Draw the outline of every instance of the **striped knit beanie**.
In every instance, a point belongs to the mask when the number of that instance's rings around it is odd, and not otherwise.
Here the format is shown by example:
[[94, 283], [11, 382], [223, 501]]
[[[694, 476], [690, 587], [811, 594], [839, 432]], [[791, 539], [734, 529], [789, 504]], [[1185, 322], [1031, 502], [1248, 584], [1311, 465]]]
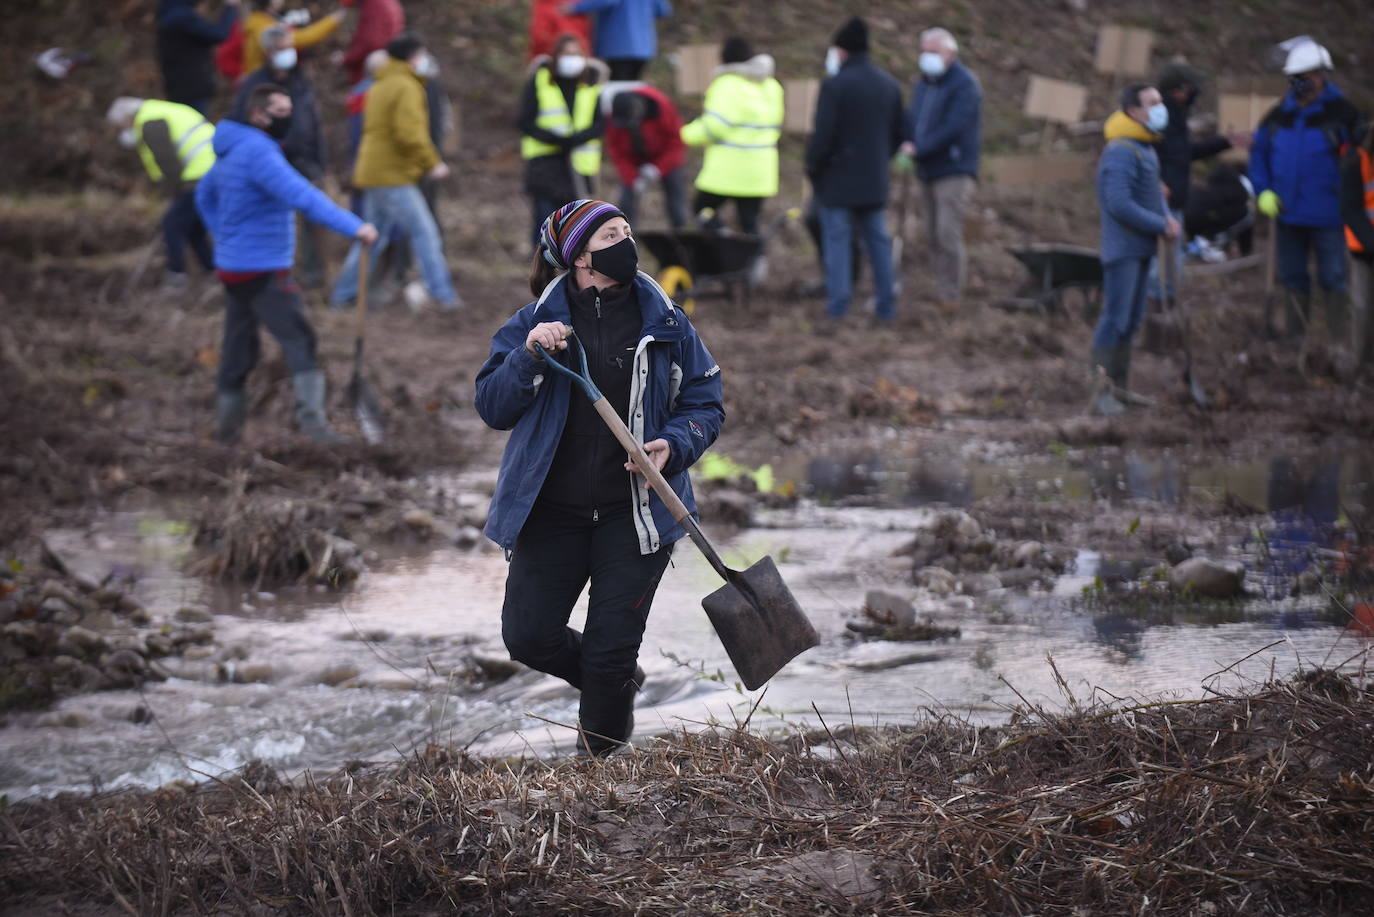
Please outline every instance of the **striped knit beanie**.
[[612, 218], [624, 216], [623, 212], [613, 205], [602, 201], [584, 200], [572, 201], [550, 214], [544, 221], [540, 230], [540, 240], [543, 256], [548, 263], [557, 268], [566, 270], [596, 229]]

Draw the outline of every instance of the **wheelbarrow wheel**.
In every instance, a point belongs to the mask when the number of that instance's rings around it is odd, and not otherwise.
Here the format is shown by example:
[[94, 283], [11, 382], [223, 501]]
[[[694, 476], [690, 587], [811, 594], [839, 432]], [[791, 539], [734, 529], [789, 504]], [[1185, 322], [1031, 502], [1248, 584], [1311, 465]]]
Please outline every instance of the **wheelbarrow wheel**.
[[662, 270], [657, 279], [659, 284], [673, 301], [679, 303], [686, 313], [690, 316], [694, 314], [695, 308], [695, 301], [692, 295], [692, 289], [693, 283], [691, 274], [686, 268], [680, 265], [670, 265]]

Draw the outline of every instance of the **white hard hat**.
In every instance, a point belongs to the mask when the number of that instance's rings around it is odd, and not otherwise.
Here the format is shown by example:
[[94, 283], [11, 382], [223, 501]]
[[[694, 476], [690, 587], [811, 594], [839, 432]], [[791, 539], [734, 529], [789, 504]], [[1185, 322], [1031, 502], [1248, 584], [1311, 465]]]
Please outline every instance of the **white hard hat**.
[[1331, 57], [1326, 48], [1314, 41], [1305, 41], [1297, 44], [1290, 48], [1284, 63], [1283, 72], [1287, 75], [1293, 75], [1306, 73], [1318, 70], [1329, 70], [1333, 69]]

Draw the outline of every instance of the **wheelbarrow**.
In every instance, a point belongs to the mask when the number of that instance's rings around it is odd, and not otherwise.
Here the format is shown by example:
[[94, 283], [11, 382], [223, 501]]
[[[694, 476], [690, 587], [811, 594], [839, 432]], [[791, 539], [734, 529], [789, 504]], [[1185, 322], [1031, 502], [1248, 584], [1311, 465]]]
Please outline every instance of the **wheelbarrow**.
[[1095, 321], [1101, 309], [1103, 273], [1099, 252], [1092, 248], [1054, 243], [1032, 243], [1024, 246], [1008, 248], [1008, 252], [1025, 266], [1031, 277], [1015, 294], [1016, 305], [1054, 315], [1065, 310], [1064, 294], [1070, 290], [1079, 290], [1082, 295], [1082, 318], [1088, 322]]
[[671, 231], [655, 230], [635, 232], [635, 239], [651, 253], [659, 263], [658, 282], [673, 300], [680, 303], [690, 316], [695, 310], [694, 294], [703, 282], [713, 282], [723, 285], [737, 305], [748, 304], [752, 293], [751, 272], [764, 247], [766, 237], [727, 230], [684, 229]]

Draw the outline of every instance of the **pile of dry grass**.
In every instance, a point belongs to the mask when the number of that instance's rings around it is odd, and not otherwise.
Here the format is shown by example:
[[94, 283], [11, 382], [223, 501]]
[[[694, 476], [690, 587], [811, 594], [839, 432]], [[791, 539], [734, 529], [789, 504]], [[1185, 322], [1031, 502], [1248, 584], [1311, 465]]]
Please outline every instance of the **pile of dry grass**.
[[947, 721], [888, 731], [847, 728], [773, 742], [738, 729], [686, 734], [607, 761], [482, 761], [437, 748], [388, 769], [355, 766], [326, 779], [288, 783], [253, 765], [232, 779], [196, 788], [90, 798], [65, 798], [16, 807], [0, 818], [0, 898], [38, 905], [102, 902], [130, 913], [526, 913], [753, 914], [844, 913], [1149, 914], [1368, 914], [1373, 907], [1374, 695], [1333, 674], [1317, 674], [1236, 696], [1049, 715], [1034, 710], [1012, 726], [982, 729]]

